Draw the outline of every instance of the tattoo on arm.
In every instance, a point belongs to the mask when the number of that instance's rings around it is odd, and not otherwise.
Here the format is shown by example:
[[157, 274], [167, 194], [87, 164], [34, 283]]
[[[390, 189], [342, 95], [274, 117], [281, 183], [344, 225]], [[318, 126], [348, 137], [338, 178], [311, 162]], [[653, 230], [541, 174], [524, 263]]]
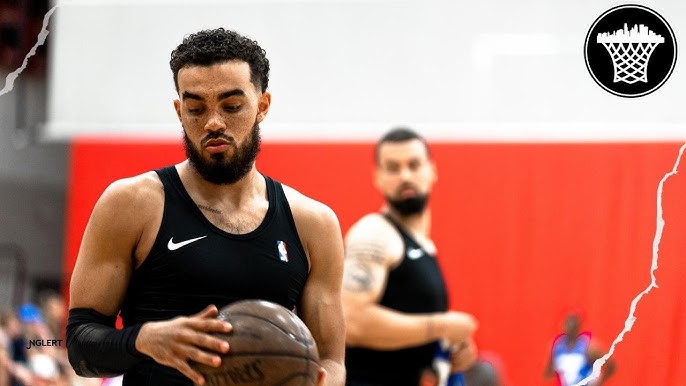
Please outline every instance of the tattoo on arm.
[[343, 280], [343, 285], [346, 290], [353, 292], [365, 292], [371, 289], [373, 282], [373, 277], [370, 265], [357, 262], [351, 262], [345, 264], [345, 274]]
[[371, 290], [378, 278], [374, 276], [373, 266], [384, 263], [384, 251], [383, 246], [378, 243], [368, 242], [366, 243], [360, 243], [352, 244], [347, 247], [345, 258], [345, 268], [343, 281], [343, 285], [346, 290], [353, 292], [365, 292]]

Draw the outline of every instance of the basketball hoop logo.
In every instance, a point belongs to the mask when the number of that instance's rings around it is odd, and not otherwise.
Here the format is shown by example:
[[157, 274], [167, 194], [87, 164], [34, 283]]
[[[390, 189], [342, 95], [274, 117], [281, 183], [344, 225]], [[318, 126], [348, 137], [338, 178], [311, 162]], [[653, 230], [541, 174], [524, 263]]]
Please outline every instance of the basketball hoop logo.
[[662, 86], [672, 73], [676, 60], [677, 47], [673, 31], [664, 18], [649, 8], [637, 5], [623, 5], [611, 9], [599, 17], [594, 23], [586, 36], [585, 55], [587, 68], [596, 82], [607, 91], [622, 97], [637, 97], [647, 95]]
[[635, 83], [639, 81], [647, 83], [647, 69], [650, 57], [657, 45], [665, 41], [663, 37], [652, 32], [649, 28], [644, 25], [636, 25], [629, 31], [626, 23], [623, 28], [612, 33], [599, 33], [597, 36], [597, 42], [603, 45], [611, 56], [614, 69], [614, 75], [613, 82], [624, 82], [630, 84]]

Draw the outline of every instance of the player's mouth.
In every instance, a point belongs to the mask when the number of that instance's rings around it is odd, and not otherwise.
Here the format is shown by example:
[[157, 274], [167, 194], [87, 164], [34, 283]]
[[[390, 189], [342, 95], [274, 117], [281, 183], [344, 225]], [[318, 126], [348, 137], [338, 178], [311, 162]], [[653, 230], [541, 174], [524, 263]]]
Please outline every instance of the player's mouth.
[[402, 185], [398, 191], [398, 195], [402, 198], [414, 197], [418, 195], [418, 191], [415, 187], [407, 185], [403, 186]]
[[230, 145], [229, 141], [225, 139], [217, 138], [219, 139], [212, 139], [207, 141], [204, 145], [205, 149], [212, 154], [216, 153], [220, 153], [226, 151]]
[[405, 189], [400, 192], [400, 197], [403, 198], [408, 198], [417, 196], [417, 192], [415, 190], [411, 189]]

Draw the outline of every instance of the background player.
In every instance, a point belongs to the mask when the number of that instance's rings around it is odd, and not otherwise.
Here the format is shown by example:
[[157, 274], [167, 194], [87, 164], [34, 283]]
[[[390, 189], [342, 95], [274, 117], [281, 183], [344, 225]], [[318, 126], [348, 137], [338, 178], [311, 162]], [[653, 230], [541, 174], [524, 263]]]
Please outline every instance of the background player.
[[347, 343], [346, 361], [349, 385], [418, 385], [424, 370], [432, 364], [437, 351], [437, 341], [444, 340], [457, 348], [451, 358], [455, 369], [466, 370], [476, 361], [476, 349], [472, 336], [478, 324], [473, 316], [463, 312], [448, 311], [448, 299], [446, 287], [436, 257], [436, 248], [430, 237], [431, 216], [427, 205], [430, 192], [436, 180], [436, 167], [430, 158], [429, 149], [424, 139], [409, 129], [397, 128], [384, 135], [376, 145], [375, 153], [376, 163], [375, 186], [384, 195], [386, 202], [380, 213], [372, 213], [365, 216], [352, 226], [346, 236], [343, 301], [347, 328]]
[[[564, 320], [563, 333], [554, 340], [551, 355], [546, 368], [545, 377], [549, 379], [556, 375], [559, 386], [570, 386], [576, 384], [591, 375], [593, 363], [604, 355], [597, 343], [591, 339], [591, 333], [587, 331], [582, 332], [581, 327], [583, 320], [581, 312], [574, 312], [567, 315]], [[616, 367], [614, 360], [610, 358], [605, 364], [598, 379], [587, 384], [590, 386], [600, 386], [615, 373]]]

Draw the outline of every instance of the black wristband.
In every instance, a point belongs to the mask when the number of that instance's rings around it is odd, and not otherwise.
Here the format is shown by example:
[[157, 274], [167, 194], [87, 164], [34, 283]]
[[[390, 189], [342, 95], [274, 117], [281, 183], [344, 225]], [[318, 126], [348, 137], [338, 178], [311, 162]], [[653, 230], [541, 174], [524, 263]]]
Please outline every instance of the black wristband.
[[92, 377], [110, 377], [122, 374], [148, 358], [148, 357], [135, 349], [135, 341], [142, 325], [137, 325], [121, 329], [115, 329], [116, 316], [107, 316], [89, 308], [76, 308], [69, 310], [66, 340], [69, 362], [79, 376]]

